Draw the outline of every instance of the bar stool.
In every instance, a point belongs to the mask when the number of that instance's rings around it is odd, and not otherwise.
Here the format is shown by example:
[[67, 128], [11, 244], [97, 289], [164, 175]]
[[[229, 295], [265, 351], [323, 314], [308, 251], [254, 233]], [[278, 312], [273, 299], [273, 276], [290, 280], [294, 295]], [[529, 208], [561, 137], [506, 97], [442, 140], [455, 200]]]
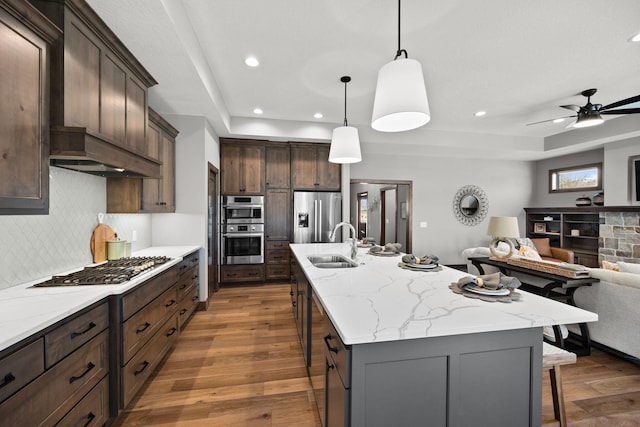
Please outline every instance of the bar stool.
[[561, 427], [567, 426], [561, 373], [560, 365], [571, 364], [576, 362], [576, 355], [573, 353], [547, 343], [543, 341], [543, 369], [548, 369], [550, 374], [550, 379], [555, 419], [559, 421]]

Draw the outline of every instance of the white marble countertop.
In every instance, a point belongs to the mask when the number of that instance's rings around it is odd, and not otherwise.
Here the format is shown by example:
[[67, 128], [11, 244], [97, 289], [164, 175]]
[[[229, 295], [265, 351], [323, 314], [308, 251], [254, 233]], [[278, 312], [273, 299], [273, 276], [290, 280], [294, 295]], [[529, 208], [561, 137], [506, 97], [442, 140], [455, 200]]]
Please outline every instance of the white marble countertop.
[[308, 255], [327, 253], [337, 253], [348, 256], [350, 247], [344, 243], [327, 243], [323, 244], [290, 244], [291, 248], [325, 309], [345, 344], [357, 344], [475, 333], [597, 321], [597, 314], [520, 290], [521, 300], [508, 303], [483, 301], [453, 293], [447, 286], [468, 274], [448, 267], [436, 272], [408, 271], [397, 266], [402, 256], [382, 257], [368, 254], [368, 249], [359, 249], [356, 261], [361, 264], [357, 268], [325, 269], [314, 267], [308, 259]]
[[[68, 286], [54, 287], [33, 287], [34, 284], [50, 279], [51, 276], [42, 278], [5, 289], [0, 290], [0, 351], [86, 307], [110, 295], [121, 294], [133, 288], [141, 283], [179, 263], [187, 255], [198, 250], [199, 246], [166, 246], [162, 247], [152, 247], [134, 252], [132, 256], [166, 256], [174, 259], [158, 267], [137, 276], [132, 280], [123, 284], [117, 285]], [[83, 269], [79, 269], [59, 273], [64, 274]]]

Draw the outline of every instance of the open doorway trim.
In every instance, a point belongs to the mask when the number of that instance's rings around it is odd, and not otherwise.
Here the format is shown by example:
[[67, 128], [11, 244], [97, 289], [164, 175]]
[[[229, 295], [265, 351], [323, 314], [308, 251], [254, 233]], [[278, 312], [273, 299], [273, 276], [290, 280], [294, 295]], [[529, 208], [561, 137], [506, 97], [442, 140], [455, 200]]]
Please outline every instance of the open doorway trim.
[[408, 180], [391, 180], [369, 179], [351, 179], [349, 184], [367, 184], [390, 185], [397, 185], [402, 184], [408, 186], [408, 197], [406, 209], [407, 228], [406, 229], [406, 240], [407, 244], [405, 250], [408, 254], [412, 252], [412, 214], [413, 196], [412, 181]]

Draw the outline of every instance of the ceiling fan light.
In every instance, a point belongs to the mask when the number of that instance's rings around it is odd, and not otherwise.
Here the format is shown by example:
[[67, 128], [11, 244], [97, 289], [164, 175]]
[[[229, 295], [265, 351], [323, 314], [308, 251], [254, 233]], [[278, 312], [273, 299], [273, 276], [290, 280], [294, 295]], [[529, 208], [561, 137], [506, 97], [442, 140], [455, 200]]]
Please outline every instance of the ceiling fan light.
[[579, 116], [573, 125], [574, 128], [583, 128], [595, 126], [602, 124], [604, 121], [600, 114], [586, 114], [588, 115]]
[[356, 163], [362, 161], [358, 132], [357, 128], [350, 126], [341, 126], [334, 129], [333, 131], [328, 161], [330, 162], [343, 164]]
[[414, 129], [424, 125], [429, 122], [431, 118], [421, 63], [416, 60], [405, 58], [399, 58], [386, 64], [379, 70], [375, 95], [372, 119], [372, 129], [383, 132], [399, 132]]

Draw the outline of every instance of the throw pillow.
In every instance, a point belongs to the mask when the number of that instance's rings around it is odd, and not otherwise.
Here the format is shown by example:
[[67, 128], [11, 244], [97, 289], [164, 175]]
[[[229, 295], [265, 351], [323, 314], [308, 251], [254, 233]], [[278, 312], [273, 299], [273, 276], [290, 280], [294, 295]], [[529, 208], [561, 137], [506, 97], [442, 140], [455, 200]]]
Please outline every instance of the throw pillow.
[[521, 246], [528, 246], [528, 247], [533, 249], [534, 245], [530, 238], [526, 237], [524, 238], [514, 238], [515, 242], [514, 247], [518, 250], [519, 250]]
[[518, 253], [522, 256], [526, 258], [528, 258], [536, 260], [540, 260], [542, 259], [536, 250], [530, 247], [523, 245], [521, 245], [521, 246]]
[[640, 264], [621, 262], [622, 261], [618, 262], [619, 271], [621, 272], [625, 272], [629, 273], [638, 274], [640, 275]]
[[552, 255], [548, 238], [541, 238], [539, 239], [531, 239], [539, 255], [543, 256], [552, 257]]
[[602, 268], [606, 270], [619, 271], [619, 268], [617, 263], [606, 261], [603, 260], [602, 263]]

